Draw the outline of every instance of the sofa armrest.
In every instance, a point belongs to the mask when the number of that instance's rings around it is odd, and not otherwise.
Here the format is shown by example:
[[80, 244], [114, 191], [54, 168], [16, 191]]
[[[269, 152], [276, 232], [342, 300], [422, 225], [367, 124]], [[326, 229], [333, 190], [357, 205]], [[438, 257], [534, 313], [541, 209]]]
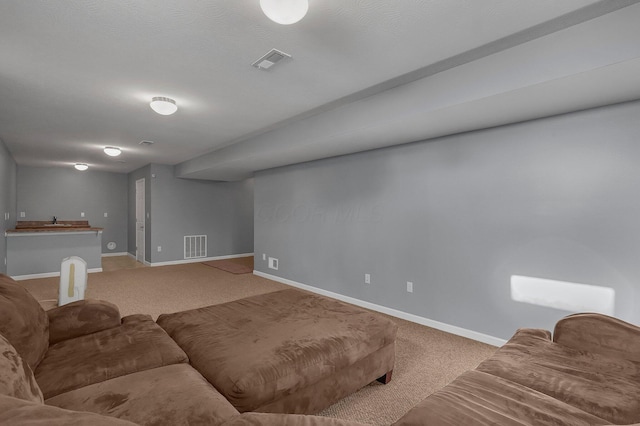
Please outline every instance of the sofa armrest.
[[86, 299], [70, 303], [47, 311], [49, 319], [49, 343], [54, 344], [61, 341], [93, 333], [121, 325], [121, 317], [118, 308], [113, 304], [105, 301]]
[[557, 322], [554, 331], [553, 341], [561, 345], [576, 349], [640, 362], [640, 327], [606, 315], [593, 313], [581, 313], [568, 316]]

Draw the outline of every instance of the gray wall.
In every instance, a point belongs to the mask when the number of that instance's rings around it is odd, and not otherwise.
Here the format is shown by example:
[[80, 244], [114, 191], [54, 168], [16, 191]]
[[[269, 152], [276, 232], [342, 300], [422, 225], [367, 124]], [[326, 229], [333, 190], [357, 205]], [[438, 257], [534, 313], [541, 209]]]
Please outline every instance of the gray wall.
[[[6, 230], [11, 229], [15, 227], [16, 211], [16, 192], [17, 166], [11, 154], [2, 140], [0, 138], [0, 238], [3, 238], [0, 242], [0, 273], [6, 273], [5, 259], [7, 254], [6, 244], [6, 240], [4, 236]], [[5, 213], [9, 213], [9, 219], [5, 221]]]
[[[550, 329], [557, 320], [569, 312], [511, 301], [510, 296], [510, 275], [522, 275], [612, 287], [616, 292], [616, 316], [640, 324], [640, 307], [636, 298], [640, 287], [640, 263], [637, 256], [640, 239], [640, 101], [390, 148], [265, 171], [255, 174], [255, 238], [256, 270], [496, 337], [508, 339], [517, 327], [540, 327]], [[279, 271], [270, 270], [262, 259], [262, 253], [279, 259]], [[406, 281], [414, 282], [414, 294], [406, 293]], [[364, 285], [364, 273], [371, 274], [372, 284]]]
[[151, 207], [151, 165], [147, 165], [128, 174], [128, 252], [135, 257], [136, 251], [136, 219], [135, 215], [136, 211], [136, 181], [145, 178], [145, 210], [146, 214], [145, 223], [145, 262], [151, 262]]
[[[127, 252], [127, 174], [93, 171], [78, 171], [72, 168], [53, 167], [49, 168], [18, 166], [17, 179], [17, 202], [18, 214], [25, 211], [25, 218], [18, 217], [18, 220], [51, 220], [54, 215], [60, 220], [88, 220], [91, 226], [104, 228], [102, 236], [102, 253]], [[116, 248], [112, 250], [107, 249], [106, 244], [112, 241], [116, 243]], [[86, 213], [84, 218], [80, 217], [81, 212]], [[105, 219], [104, 213], [109, 214]]]
[[[129, 174], [129, 253], [135, 254], [135, 181], [145, 177], [145, 201], [147, 215], [145, 237], [146, 244], [145, 261], [153, 263], [184, 260], [184, 235], [207, 235], [207, 256], [211, 257], [247, 253], [253, 252], [253, 180], [232, 183], [178, 179], [174, 175], [174, 166], [151, 164]], [[157, 251], [157, 246], [161, 246], [161, 252]]]
[[[184, 235], [207, 235], [207, 256], [212, 257], [253, 252], [253, 180], [238, 182], [216, 182], [181, 179], [174, 177], [174, 166], [151, 164], [151, 219], [152, 223], [151, 242], [151, 262], [160, 262], [184, 259]], [[162, 248], [161, 252], [156, 251], [158, 246]]]

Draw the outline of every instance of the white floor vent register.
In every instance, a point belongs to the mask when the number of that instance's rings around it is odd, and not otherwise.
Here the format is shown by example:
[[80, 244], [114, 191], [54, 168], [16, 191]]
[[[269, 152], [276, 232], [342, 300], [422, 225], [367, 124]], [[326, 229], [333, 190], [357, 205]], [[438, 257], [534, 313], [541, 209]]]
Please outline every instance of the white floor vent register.
[[189, 259], [202, 258], [207, 257], [207, 235], [195, 235], [193, 236], [184, 236], [184, 259]]
[[72, 256], [63, 259], [61, 264], [60, 283], [58, 305], [59, 307], [72, 302], [84, 299], [88, 276], [87, 265], [85, 261], [81, 258], [76, 256]]

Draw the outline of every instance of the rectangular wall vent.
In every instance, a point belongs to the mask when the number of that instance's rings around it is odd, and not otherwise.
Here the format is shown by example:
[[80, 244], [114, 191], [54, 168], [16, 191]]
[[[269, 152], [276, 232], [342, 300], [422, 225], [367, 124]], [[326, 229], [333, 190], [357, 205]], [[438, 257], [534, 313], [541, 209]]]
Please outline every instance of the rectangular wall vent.
[[184, 259], [189, 259], [202, 258], [207, 257], [207, 235], [194, 235], [192, 236], [184, 236]]
[[264, 55], [253, 63], [252, 66], [257, 67], [255, 68], [266, 70], [270, 68], [274, 65], [281, 60], [285, 58], [291, 58], [292, 56], [276, 49], [273, 49]]

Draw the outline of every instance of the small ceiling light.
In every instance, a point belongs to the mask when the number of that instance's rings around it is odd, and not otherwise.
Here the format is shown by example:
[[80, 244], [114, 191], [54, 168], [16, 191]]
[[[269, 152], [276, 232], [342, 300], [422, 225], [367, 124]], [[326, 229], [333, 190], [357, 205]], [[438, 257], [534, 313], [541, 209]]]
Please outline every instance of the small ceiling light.
[[77, 163], [74, 165], [75, 169], [76, 169], [80, 171], [84, 171], [88, 169], [88, 165], [84, 163]]
[[295, 23], [301, 20], [306, 14], [308, 10], [308, 0], [260, 0], [260, 5], [266, 16], [275, 22], [283, 25], [287, 25]]
[[164, 97], [153, 97], [150, 106], [156, 113], [163, 115], [170, 115], [176, 112], [177, 108], [176, 101], [170, 98]]
[[122, 152], [120, 148], [116, 147], [109, 147], [109, 146], [104, 148], [104, 153], [108, 155], [109, 156], [114, 157], [119, 156]]

